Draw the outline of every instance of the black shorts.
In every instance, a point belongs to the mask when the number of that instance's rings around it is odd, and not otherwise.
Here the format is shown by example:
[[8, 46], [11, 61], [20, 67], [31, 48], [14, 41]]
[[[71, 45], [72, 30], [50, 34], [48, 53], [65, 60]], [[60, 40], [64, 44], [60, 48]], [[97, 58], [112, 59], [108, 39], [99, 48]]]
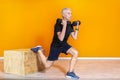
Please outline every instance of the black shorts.
[[66, 53], [68, 50], [69, 49], [72, 47], [70, 45], [66, 43], [65, 45], [61, 47], [57, 47], [51, 46], [49, 55], [47, 60], [54, 61], [54, 60], [58, 60], [59, 54], [62, 53], [66, 54], [67, 56], [67, 53]]

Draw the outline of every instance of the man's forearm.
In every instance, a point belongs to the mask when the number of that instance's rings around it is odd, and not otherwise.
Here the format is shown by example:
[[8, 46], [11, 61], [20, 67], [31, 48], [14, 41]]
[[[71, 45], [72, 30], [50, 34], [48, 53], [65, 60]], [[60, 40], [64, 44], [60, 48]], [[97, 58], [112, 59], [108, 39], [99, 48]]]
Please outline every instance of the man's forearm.
[[77, 39], [78, 34], [78, 30], [75, 30], [74, 35], [74, 39]]
[[66, 28], [64, 25], [61, 33], [60, 33], [58, 37], [59, 37], [60, 41], [64, 41], [63, 40], [65, 36]]

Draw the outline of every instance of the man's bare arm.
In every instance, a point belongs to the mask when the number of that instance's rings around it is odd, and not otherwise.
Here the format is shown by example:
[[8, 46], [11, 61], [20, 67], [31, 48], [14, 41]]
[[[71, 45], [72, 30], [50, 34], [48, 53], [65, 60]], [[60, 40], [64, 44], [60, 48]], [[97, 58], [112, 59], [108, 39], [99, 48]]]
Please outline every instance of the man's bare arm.
[[57, 32], [58, 37], [60, 41], [63, 41], [65, 36], [66, 29], [67, 23], [68, 22], [63, 20], [62, 23], [63, 27], [62, 32]]
[[77, 23], [76, 30], [73, 32], [71, 32], [71, 36], [74, 37], [72, 38], [76, 40], [78, 35], [79, 25], [78, 27], [79, 23]]

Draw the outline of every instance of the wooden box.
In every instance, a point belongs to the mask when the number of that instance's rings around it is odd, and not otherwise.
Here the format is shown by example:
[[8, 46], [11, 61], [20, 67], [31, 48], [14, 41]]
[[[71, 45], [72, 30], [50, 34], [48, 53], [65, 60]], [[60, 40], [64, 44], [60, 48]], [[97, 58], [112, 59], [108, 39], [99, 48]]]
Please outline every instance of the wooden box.
[[[15, 74], [24, 76], [31, 73], [37, 72], [44, 69], [44, 67], [41, 61], [40, 62], [40, 57], [37, 56], [39, 55], [35, 55], [37, 54], [33, 52], [29, 49], [19, 49], [15, 50], [5, 50], [4, 53], [4, 72], [7, 73]], [[44, 51], [42, 50], [41, 50], [42, 52]]]

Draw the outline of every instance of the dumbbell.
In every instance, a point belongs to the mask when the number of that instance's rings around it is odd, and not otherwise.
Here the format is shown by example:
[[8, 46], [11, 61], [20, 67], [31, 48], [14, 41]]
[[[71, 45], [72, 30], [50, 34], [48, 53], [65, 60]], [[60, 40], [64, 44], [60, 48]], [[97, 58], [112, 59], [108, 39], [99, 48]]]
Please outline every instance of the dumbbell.
[[72, 26], [77, 26], [77, 22], [79, 26], [81, 23], [78, 19], [77, 21], [73, 21]]
[[[75, 26], [77, 26], [77, 22], [79, 22], [78, 26], [79, 24], [80, 26], [81, 22], [79, 20], [77, 21], [72, 21], [74, 22], [70, 25]], [[58, 18], [57, 21], [58, 24], [61, 24], [62, 23], [62, 19]], [[70, 21], [67, 21], [67, 23], [70, 23]]]

